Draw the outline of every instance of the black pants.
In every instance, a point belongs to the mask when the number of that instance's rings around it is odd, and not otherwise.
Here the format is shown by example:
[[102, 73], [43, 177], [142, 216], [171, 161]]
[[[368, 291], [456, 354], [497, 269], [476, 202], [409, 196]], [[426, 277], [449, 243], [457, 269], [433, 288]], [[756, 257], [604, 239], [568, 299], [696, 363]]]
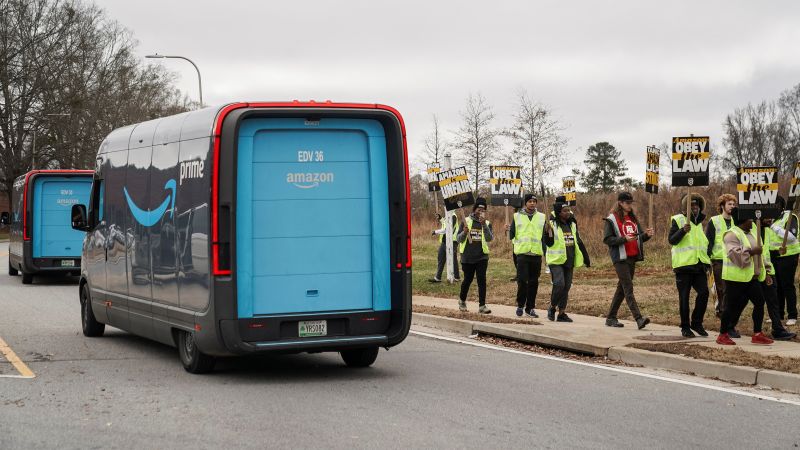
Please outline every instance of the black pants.
[[565, 265], [549, 265], [553, 284], [551, 299], [551, 307], [556, 308], [556, 306], [560, 312], [565, 312], [568, 300], [569, 292], [571, 288], [574, 270], [574, 267]]
[[[441, 279], [446, 263], [446, 242], [447, 241], [443, 240], [439, 247], [438, 254], [438, 262], [436, 275], [435, 279]], [[458, 266], [457, 250], [458, 244], [454, 241], [452, 253], [453, 252], [452, 258], [454, 278], [458, 279], [460, 276]]]
[[470, 285], [477, 274], [477, 280], [479, 299], [479, 305], [485, 305], [486, 297], [486, 276], [488, 265], [488, 259], [486, 260], [482, 260], [476, 263], [462, 263], [462, 268], [464, 276], [461, 286], [460, 294], [460, 298], [462, 301], [466, 301]]
[[798, 255], [791, 255], [793, 256], [772, 258], [776, 273], [777, 285], [777, 296], [779, 311], [781, 319], [787, 314], [789, 319], [797, 319], [798, 317], [796, 288], [794, 283], [794, 279], [798, 264]]
[[542, 256], [524, 255], [517, 255], [517, 306], [528, 311], [535, 308], [535, 302], [539, 284], [539, 277], [541, 272], [542, 260]]
[[[707, 284], [707, 275], [703, 272], [697, 273], [676, 273], [676, 282], [679, 298], [679, 308], [681, 320], [681, 328], [686, 329], [692, 326], [702, 326], [703, 321], [707, 306], [709, 296], [709, 292]], [[690, 299], [692, 288], [697, 293], [694, 310], [691, 314], [691, 322], [690, 319]]]
[[715, 307], [715, 310], [721, 318], [722, 311], [724, 310], [724, 302], [725, 282], [722, 278], [722, 270], [723, 262], [720, 260], [712, 260], [712, 268], [714, 279], [714, 285], [717, 296], [717, 303]]
[[[773, 331], [774, 336], [778, 332], [779, 333], [786, 330], [781, 321], [779, 310], [777, 290], [777, 286], [774, 280], [770, 286], [765, 282], [761, 283], [767, 313], [772, 322], [771, 326]], [[761, 315], [763, 318], [763, 311]]]
[[633, 290], [633, 280], [635, 272], [635, 261], [629, 259], [614, 264], [614, 268], [618, 276], [618, 282], [616, 290], [614, 294], [609, 312], [606, 319], [616, 319], [618, 312], [624, 298], [635, 320], [639, 320], [642, 316], [636, 302]]
[[764, 305], [765, 301], [762, 289], [762, 283], [756, 280], [745, 282], [726, 281], [726, 286], [725, 301], [726, 307], [722, 314], [721, 321], [720, 333], [727, 333], [736, 327], [742, 313], [747, 305], [748, 301], [752, 302], [754, 307], [752, 316], [754, 333], [758, 333], [762, 331], [763, 320], [764, 316]]

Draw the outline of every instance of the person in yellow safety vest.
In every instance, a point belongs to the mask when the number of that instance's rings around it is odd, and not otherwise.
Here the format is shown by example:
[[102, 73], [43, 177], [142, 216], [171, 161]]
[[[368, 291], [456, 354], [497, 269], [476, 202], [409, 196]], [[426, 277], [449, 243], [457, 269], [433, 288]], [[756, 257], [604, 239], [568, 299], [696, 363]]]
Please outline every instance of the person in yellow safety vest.
[[761, 282], [772, 282], [766, 270], [763, 255], [763, 248], [758, 245], [757, 236], [752, 230], [753, 220], [741, 214], [739, 208], [734, 208], [732, 215], [734, 219], [734, 227], [723, 234], [723, 241], [725, 248], [725, 257], [722, 276], [726, 283], [726, 307], [723, 311], [721, 319], [720, 333], [716, 340], [719, 345], [735, 345], [729, 334], [730, 330], [734, 328], [748, 302], [752, 302], [754, 307], [752, 343], [768, 345], [775, 342], [763, 334], [762, 330], [763, 322], [763, 306], [765, 302]]
[[[776, 272], [779, 314], [782, 320], [787, 314], [786, 326], [793, 326], [797, 324], [798, 315], [797, 302], [797, 292], [795, 282], [795, 275], [797, 270], [800, 251], [800, 241], [798, 241], [798, 216], [786, 208], [786, 200], [778, 195], [777, 202], [782, 211], [780, 218], [774, 222], [773, 229], [780, 232], [780, 240], [771, 240], [770, 252]], [[786, 230], [789, 234], [786, 246], [783, 250], [783, 237]]]
[[[771, 322], [772, 333], [772, 338], [776, 340], [791, 340], [798, 335], [789, 331], [783, 326], [779, 312], [779, 308], [776, 282], [766, 282], [775, 280], [776, 271], [772, 262], [771, 252], [766, 250], [771, 248], [778, 239], [778, 245], [782, 244], [783, 229], [777, 232], [773, 228], [775, 219], [769, 218], [762, 219], [761, 236], [763, 241], [765, 266], [771, 279], [762, 282], [762, 290], [764, 294], [766, 309]], [[754, 308], [753, 314], [757, 314]]]
[[514, 214], [512, 223], [505, 225], [513, 244], [513, 251], [517, 259], [517, 291], [516, 300], [517, 306], [516, 315], [520, 317], [524, 314], [533, 318], [539, 318], [534, 308], [539, 285], [539, 278], [541, 273], [543, 252], [542, 243], [542, 238], [546, 217], [543, 213], [537, 211], [537, 198], [531, 193], [524, 195], [523, 201], [524, 209]]
[[[577, 223], [572, 215], [572, 211], [567, 202], [557, 202], [552, 206], [556, 217], [547, 223], [543, 240], [547, 247], [546, 262], [550, 270], [553, 286], [547, 316], [550, 321], [569, 322], [574, 322], [566, 313], [569, 293], [572, 283], [574, 269], [583, 266], [590, 267], [590, 258], [577, 230]], [[558, 308], [558, 315], [556, 319], [556, 308]]]
[[[689, 221], [684, 213], [677, 214], [671, 217], [671, 222], [668, 241], [671, 246], [672, 267], [675, 274], [679, 300], [680, 324], [682, 336], [688, 338], [696, 337], [694, 332], [702, 336], [709, 336], [703, 326], [703, 321], [707, 306], [709, 295], [706, 272], [709, 268], [711, 262], [707, 253], [708, 241], [703, 231], [702, 225], [706, 216], [703, 212], [705, 205], [705, 201], [703, 197], [697, 194], [692, 194]], [[692, 289], [696, 291], [695, 307], [690, 316], [690, 298]], [[684, 195], [681, 200], [681, 211], [687, 211], [688, 196]]]
[[[711, 217], [707, 223], [705, 233], [709, 243], [708, 249], [707, 253], [711, 260], [712, 271], [714, 280], [714, 285], [717, 298], [715, 305], [715, 315], [721, 318], [721, 312], [724, 307], [723, 301], [724, 297], [724, 280], [722, 280], [722, 268], [724, 257], [724, 246], [722, 241], [723, 233], [733, 228], [733, 219], [730, 214], [731, 210], [738, 204], [735, 196], [731, 194], [723, 194], [717, 198], [717, 215]], [[731, 333], [734, 338], [739, 337], [737, 332], [734, 331]]]
[[486, 218], [487, 201], [479, 196], [473, 206], [473, 213], [465, 219], [464, 223], [460, 227], [460, 231], [457, 237], [461, 259], [462, 270], [464, 275], [460, 290], [459, 303], [459, 308], [462, 312], [467, 310], [466, 301], [469, 288], [473, 278], [477, 278], [479, 305], [479, 313], [490, 315], [491, 311], [486, 305], [486, 276], [489, 259], [489, 249], [488, 242], [493, 241], [493, 234], [491, 224]]
[[[435, 283], [441, 282], [441, 278], [446, 264], [446, 243], [445, 239], [446, 231], [446, 221], [440, 214], [436, 214], [440, 224], [440, 228], [432, 232], [432, 235], [438, 235], [440, 245], [438, 250], [437, 263], [437, 271], [435, 276], [428, 281]], [[458, 266], [458, 260], [457, 256], [458, 250], [457, 239], [457, 235], [459, 231], [459, 221], [454, 213], [452, 219], [453, 232], [452, 237], [454, 243], [452, 249], [452, 258], [454, 281], [461, 281]]]

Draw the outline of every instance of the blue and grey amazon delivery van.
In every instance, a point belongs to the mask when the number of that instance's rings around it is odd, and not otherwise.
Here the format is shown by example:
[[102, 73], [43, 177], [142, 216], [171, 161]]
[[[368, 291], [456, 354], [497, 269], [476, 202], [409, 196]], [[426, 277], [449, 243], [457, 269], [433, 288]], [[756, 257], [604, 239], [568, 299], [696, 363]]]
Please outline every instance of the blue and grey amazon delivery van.
[[86, 231], [80, 286], [83, 332], [88, 336], [101, 336], [106, 324], [177, 347], [182, 363], [189, 372], [209, 371], [218, 356], [266, 352], [288, 353], [338, 351], [348, 366], [368, 366], [374, 362], [380, 347], [390, 348], [404, 340], [410, 327], [411, 297], [410, 209], [405, 129], [400, 113], [384, 105], [296, 102], [278, 103], [238, 103], [180, 114], [115, 130], [104, 140], [98, 154], [89, 204], [73, 207], [73, 227]]
[[70, 227], [71, 206], [88, 202], [94, 172], [83, 170], [34, 170], [17, 178], [13, 185], [10, 214], [3, 216], [3, 222], [9, 223], [10, 232], [8, 273], [13, 276], [21, 273], [23, 284], [31, 284], [35, 274], [49, 274], [58, 273], [70, 275], [78, 275], [80, 271], [82, 242], [85, 234]]

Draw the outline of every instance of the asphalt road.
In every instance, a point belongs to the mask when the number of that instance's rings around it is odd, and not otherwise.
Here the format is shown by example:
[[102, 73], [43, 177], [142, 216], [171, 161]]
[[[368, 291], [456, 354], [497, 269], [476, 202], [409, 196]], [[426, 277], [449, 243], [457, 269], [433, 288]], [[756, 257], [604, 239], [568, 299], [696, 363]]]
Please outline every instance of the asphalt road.
[[103, 338], [83, 338], [80, 329], [76, 280], [36, 279], [33, 285], [23, 286], [19, 277], [6, 276], [6, 244], [0, 244], [0, 336], [36, 375], [31, 379], [3, 377], [19, 374], [9, 362], [0, 359], [0, 448], [289, 448], [627, 448], [793, 448], [800, 444], [800, 407], [622, 373], [415, 336], [388, 352], [382, 351], [372, 369], [347, 369], [336, 354], [282, 356], [224, 360], [211, 375], [189, 375], [180, 365], [176, 350], [109, 328]]

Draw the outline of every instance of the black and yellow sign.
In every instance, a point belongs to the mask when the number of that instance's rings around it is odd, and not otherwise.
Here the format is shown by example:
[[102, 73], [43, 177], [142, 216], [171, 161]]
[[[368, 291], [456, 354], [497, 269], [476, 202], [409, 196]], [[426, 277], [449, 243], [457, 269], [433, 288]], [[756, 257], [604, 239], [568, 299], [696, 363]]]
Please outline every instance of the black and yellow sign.
[[736, 170], [739, 217], [747, 219], [768, 218], [778, 218], [781, 212], [776, 202], [778, 194], [778, 168], [773, 166], [760, 166], [756, 167], [741, 167]]
[[658, 194], [659, 184], [660, 153], [658, 148], [654, 146], [648, 146], [646, 156], [645, 192], [654, 194]]
[[444, 201], [446, 210], [451, 211], [466, 206], [474, 204], [475, 200], [465, 167], [460, 167], [435, 173]]
[[429, 182], [428, 183], [428, 189], [430, 192], [439, 191], [440, 189], [438, 183], [436, 179], [436, 174], [441, 171], [441, 167], [436, 163], [432, 163], [427, 165], [427, 173]]
[[522, 200], [521, 196], [522, 192], [521, 167], [517, 166], [490, 166], [490, 174], [489, 178], [491, 198], [491, 205], [496, 206], [506, 206], [521, 207]]
[[708, 137], [701, 137], [692, 136], [688, 137], [672, 137], [672, 185], [676, 187], [681, 186], [708, 186], [709, 182], [710, 142]]
[[796, 162], [794, 168], [792, 177], [790, 183], [789, 192], [788, 197], [792, 199], [797, 199], [800, 195], [800, 162]]
[[562, 178], [563, 191], [566, 201], [569, 206], [575, 206], [577, 198], [576, 183], [575, 177], [571, 176]]

